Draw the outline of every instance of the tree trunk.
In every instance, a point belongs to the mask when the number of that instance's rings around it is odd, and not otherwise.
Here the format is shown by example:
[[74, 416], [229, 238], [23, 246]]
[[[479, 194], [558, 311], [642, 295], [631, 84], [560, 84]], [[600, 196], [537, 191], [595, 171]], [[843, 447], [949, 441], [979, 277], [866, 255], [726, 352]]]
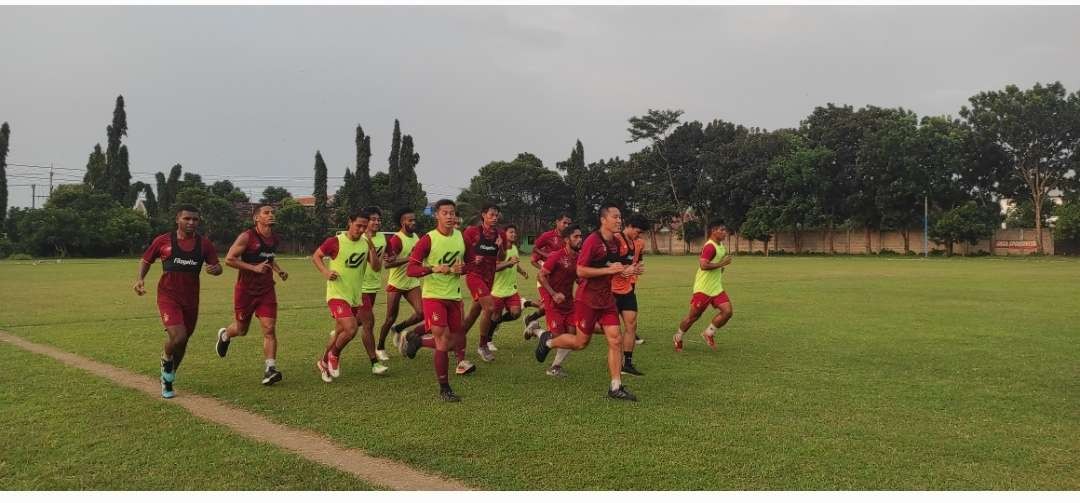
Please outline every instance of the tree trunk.
[[797, 228], [793, 232], [793, 237], [794, 241], [795, 251], [797, 254], [801, 253], [802, 249], [801, 235]]
[[905, 228], [901, 230], [901, 235], [903, 240], [904, 246], [904, 254], [907, 255], [910, 251], [910, 229], [907, 229], [905, 225]]
[[1033, 200], [1035, 212], [1035, 223], [1037, 247], [1037, 253], [1041, 256], [1044, 252], [1042, 231], [1041, 212], [1041, 204], [1043, 199], [1043, 195], [1041, 190], [1037, 188], [1037, 190], [1033, 191]]
[[953, 255], [953, 244], [955, 244], [951, 241], [948, 241], [946, 245], [946, 253], [949, 258]]
[[656, 225], [654, 223], [652, 231], [650, 234], [650, 242], [653, 254], [659, 254], [659, 246], [657, 236], [657, 232], [658, 230]]
[[763, 241], [764, 243], [764, 253], [767, 258], [769, 255], [769, 240], [772, 238], [767, 238]]
[[[748, 240], [749, 245], [749, 249], [748, 253], [751, 254], [753, 254], [753, 240]], [[738, 244], [738, 241], [735, 242]]]
[[865, 244], [866, 254], [869, 255], [873, 253], [872, 249], [871, 234], [871, 230], [868, 225], [865, 228]]
[[829, 247], [829, 252], [831, 255], [835, 255], [834, 236], [834, 227], [831, 221], [827, 227]]

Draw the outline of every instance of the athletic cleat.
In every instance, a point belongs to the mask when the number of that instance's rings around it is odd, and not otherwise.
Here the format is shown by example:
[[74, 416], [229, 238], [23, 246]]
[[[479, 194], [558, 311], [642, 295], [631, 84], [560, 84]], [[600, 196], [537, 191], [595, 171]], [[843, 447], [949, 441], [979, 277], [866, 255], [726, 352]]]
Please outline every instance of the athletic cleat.
[[679, 336], [675, 335], [674, 337], [673, 335], [673, 340], [674, 348], [676, 352], [682, 352], [683, 348], [683, 341]]
[[645, 340], [639, 337], [635, 336], [635, 345], [640, 345], [644, 343], [645, 341]]
[[554, 336], [549, 331], [545, 331], [540, 335], [537, 347], [535, 351], [535, 356], [538, 362], [544, 362], [551, 349], [546, 343]]
[[635, 368], [632, 363], [624, 363], [622, 367], [621, 374], [626, 374], [638, 376], [643, 376], [644, 374]]
[[161, 360], [161, 379], [170, 383], [170, 384], [175, 381], [175, 372], [172, 365], [172, 361]]
[[440, 397], [442, 401], [447, 402], [459, 402], [462, 400], [450, 389], [446, 390], [440, 391]]
[[468, 360], [461, 360], [458, 364], [455, 370], [457, 375], [468, 375], [476, 371], [476, 366]]
[[161, 381], [162, 390], [161, 394], [163, 398], [168, 399], [174, 398], [176, 396], [173, 387], [172, 382], [167, 381], [163, 378]]
[[568, 373], [559, 365], [554, 365], [547, 369], [546, 373], [548, 376], [557, 377], [563, 378], [568, 377]]
[[621, 386], [616, 390], [608, 390], [608, 397], [614, 399], [632, 401], [637, 401], [636, 395], [634, 395], [625, 388], [625, 386]]
[[479, 354], [483, 361], [487, 362], [491, 362], [495, 360], [494, 356], [487, 347], [486, 345], [480, 345], [477, 349], [477, 353]]
[[380, 350], [376, 350], [376, 357], [381, 361], [389, 361], [390, 359], [389, 355], [388, 355], [387, 351], [386, 351], [382, 349], [378, 349]]
[[493, 352], [497, 352], [498, 350], [493, 341], [489, 341], [487, 345], [487, 347], [488, 351]]
[[390, 332], [391, 336], [391, 340], [394, 347], [400, 350], [403, 343], [403, 331], [399, 331], [391, 328]]
[[231, 342], [231, 339], [226, 340], [227, 332], [227, 328], [219, 328], [218, 335], [216, 343], [216, 351], [219, 357], [225, 357], [227, 353], [229, 346]]
[[327, 383], [331, 383], [333, 379], [329, 371], [328, 365], [322, 359], [317, 362], [317, 369], [319, 370], [321, 379]]
[[373, 375], [384, 375], [389, 371], [389, 367], [388, 367], [380, 362], [376, 362], [372, 364], [371, 370]]
[[523, 334], [525, 340], [529, 340], [535, 336], [535, 332], [540, 328], [539, 320], [534, 320], [527, 323], [525, 328]]
[[409, 333], [401, 347], [403, 355], [410, 359], [414, 359], [418, 351], [422, 345], [422, 336], [415, 333]]
[[327, 366], [331, 377], [336, 378], [340, 377], [340, 368], [339, 357], [335, 356], [331, 353], [328, 353], [326, 360]]
[[703, 331], [702, 336], [711, 349], [715, 351], [717, 347], [715, 340], [715, 336], [706, 334]]
[[262, 380], [262, 384], [268, 386], [273, 384], [282, 380], [283, 374], [275, 367], [271, 366], [265, 371], [264, 376]]

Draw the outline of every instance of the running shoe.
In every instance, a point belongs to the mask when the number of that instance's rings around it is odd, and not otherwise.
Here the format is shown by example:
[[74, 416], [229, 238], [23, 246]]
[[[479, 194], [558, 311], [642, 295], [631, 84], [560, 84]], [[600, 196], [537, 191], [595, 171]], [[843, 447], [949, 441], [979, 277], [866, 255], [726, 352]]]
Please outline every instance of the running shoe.
[[282, 373], [273, 366], [271, 366], [264, 371], [264, 376], [262, 380], [262, 384], [268, 386], [273, 384], [282, 380], [283, 377]]
[[559, 365], [552, 365], [546, 372], [547, 376], [558, 377], [563, 378], [568, 377], [568, 373]]
[[322, 359], [317, 362], [317, 369], [319, 370], [321, 379], [327, 383], [332, 383], [332, 377], [329, 371], [329, 367]]
[[626, 374], [638, 376], [643, 376], [644, 374], [635, 368], [632, 363], [624, 363], [622, 367], [621, 374]]
[[544, 362], [551, 349], [546, 343], [553, 337], [551, 333], [547, 331], [545, 331], [540, 335], [537, 347], [535, 351], [535, 356], [538, 362]]
[[458, 363], [455, 371], [457, 375], [467, 375], [472, 373], [476, 371], [476, 366], [468, 360], [463, 360]]
[[219, 357], [225, 357], [227, 353], [230, 344], [232, 339], [226, 339], [227, 335], [227, 328], [220, 328], [217, 334], [216, 351]]
[[634, 395], [625, 388], [625, 386], [621, 386], [616, 390], [608, 390], [608, 397], [613, 399], [622, 400], [633, 401], [637, 401], [636, 395]]
[[389, 367], [385, 366], [380, 362], [376, 362], [371, 365], [372, 375], [384, 375], [389, 371]]
[[381, 349], [377, 349], [379, 350], [376, 350], [376, 357], [377, 357], [379, 361], [389, 361], [390, 358], [386, 350]]
[[331, 377], [336, 378], [340, 377], [340, 370], [339, 357], [335, 356], [331, 353], [328, 353], [327, 356], [326, 361], [328, 368]]

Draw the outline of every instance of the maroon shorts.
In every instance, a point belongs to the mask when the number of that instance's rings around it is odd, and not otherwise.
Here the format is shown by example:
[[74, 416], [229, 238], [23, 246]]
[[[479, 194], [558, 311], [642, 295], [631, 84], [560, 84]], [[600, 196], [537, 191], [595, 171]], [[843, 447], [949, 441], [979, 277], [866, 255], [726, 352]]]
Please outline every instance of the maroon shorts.
[[469, 274], [466, 277], [466, 284], [472, 296], [473, 301], [477, 301], [481, 298], [486, 297], [491, 295], [491, 282], [488, 282], [477, 276]]
[[234, 289], [234, 302], [235, 320], [242, 322], [249, 322], [253, 315], [263, 319], [271, 319], [276, 318], [277, 310], [276, 290], [272, 289], [260, 295], [252, 295], [247, 289], [237, 285]]
[[377, 293], [362, 293], [362, 301], [361, 308], [368, 310], [372, 310], [376, 301]]
[[328, 299], [327, 304], [333, 318], [338, 319], [353, 317], [355, 318], [359, 312], [366, 310], [363, 306], [351, 306], [347, 301], [340, 299]]
[[447, 327], [453, 333], [463, 332], [463, 302], [452, 300], [424, 298], [422, 302], [422, 306], [424, 314], [425, 328], [430, 331], [433, 326]]
[[406, 290], [402, 290], [392, 285], [387, 284], [385, 291], [389, 293], [395, 293], [406, 294], [416, 288]]
[[544, 304], [546, 322], [548, 329], [552, 334], [556, 335], [568, 333], [573, 333], [574, 327], [574, 314], [572, 309], [565, 311], [560, 309], [550, 302]]
[[592, 334], [598, 322], [601, 327], [612, 326], [619, 326], [620, 322], [617, 310], [614, 305], [604, 308], [599, 309], [590, 307], [585, 303], [580, 301], [576, 301], [574, 307], [574, 318], [577, 328], [586, 334]]
[[517, 308], [519, 311], [521, 307], [521, 297], [516, 293], [508, 297], [495, 297], [494, 300], [495, 312], [500, 313], [505, 309]]
[[160, 316], [164, 327], [184, 325], [188, 335], [192, 335], [196, 326], [198, 315], [198, 300], [187, 302], [179, 302], [168, 296], [158, 295], [157, 302]]
[[693, 308], [701, 310], [711, 304], [715, 308], [719, 309], [722, 304], [731, 303], [726, 291], [714, 296], [710, 297], [704, 293], [696, 292], [692, 295], [691, 304]]

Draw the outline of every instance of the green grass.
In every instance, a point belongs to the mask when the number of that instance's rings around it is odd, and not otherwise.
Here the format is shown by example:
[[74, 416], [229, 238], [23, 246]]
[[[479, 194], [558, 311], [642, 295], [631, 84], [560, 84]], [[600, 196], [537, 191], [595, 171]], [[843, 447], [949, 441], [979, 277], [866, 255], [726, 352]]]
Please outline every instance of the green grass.
[[25, 352], [8, 344], [0, 344], [0, 417], [5, 418], [0, 440], [0, 490], [63, 490], [96, 489], [129, 490], [284, 490], [329, 488], [345, 490], [372, 489], [354, 478], [267, 445], [240, 438], [225, 428], [192, 417], [186, 411], [64, 365], [49, 358]]
[[[320, 431], [342, 444], [495, 489], [1080, 489], [1080, 279], [1080, 261], [1053, 259], [973, 259], [737, 258], [724, 279], [735, 306], [735, 319], [718, 336], [719, 352], [690, 341], [684, 354], [673, 354], [669, 337], [688, 306], [695, 261], [688, 257], [650, 257], [639, 291], [641, 335], [648, 341], [635, 352], [635, 364], [648, 375], [624, 380], [642, 401], [618, 404], [603, 397], [607, 382], [602, 339], [568, 360], [568, 380], [545, 377], [515, 322], [498, 333], [499, 358], [468, 378], [451, 377], [462, 404], [438, 403], [429, 352], [413, 360], [393, 359], [387, 378], [370, 376], [359, 340], [343, 356], [343, 377], [329, 386], [318, 380], [313, 367], [331, 325], [323, 300], [324, 283], [306, 260], [285, 260], [291, 280], [279, 286], [279, 363], [286, 380], [268, 389], [259, 385], [262, 355], [259, 334], [235, 341], [225, 361], [212, 352], [214, 332], [231, 318], [233, 270], [218, 278], [204, 276], [200, 320], [176, 388], [208, 394], [284, 423]], [[0, 262], [0, 328], [147, 375], [156, 375], [162, 336], [152, 293], [139, 299], [130, 291], [136, 260], [52, 263]], [[533, 279], [519, 281], [526, 296], [534, 296]], [[17, 412], [27, 421], [48, 411]], [[214, 459], [216, 450], [202, 447], [202, 458]], [[687, 339], [697, 342], [703, 319]], [[470, 354], [475, 362], [475, 334], [470, 334]], [[376, 320], [382, 320], [381, 295]], [[147, 284], [156, 282], [157, 266]]]

